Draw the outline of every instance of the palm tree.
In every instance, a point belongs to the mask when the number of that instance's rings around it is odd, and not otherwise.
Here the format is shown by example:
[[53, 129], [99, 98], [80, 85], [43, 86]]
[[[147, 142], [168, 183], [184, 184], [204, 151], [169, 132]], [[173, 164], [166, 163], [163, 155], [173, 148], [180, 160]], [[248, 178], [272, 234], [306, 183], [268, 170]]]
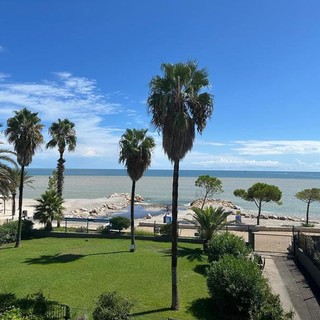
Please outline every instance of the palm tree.
[[[4, 169], [0, 169], [0, 175], [3, 174], [7, 177], [7, 185], [9, 189], [12, 200], [12, 216], [14, 216], [16, 212], [16, 198], [17, 190], [19, 187], [20, 183], [21, 171], [19, 168], [15, 167], [13, 168], [9, 167]], [[32, 187], [31, 185], [34, 181], [27, 171], [24, 171], [23, 181], [24, 185], [26, 185]]]
[[122, 136], [119, 143], [120, 147], [119, 163], [122, 163], [126, 166], [128, 175], [129, 175], [132, 181], [131, 202], [131, 244], [130, 251], [134, 253], [135, 249], [134, 222], [134, 209], [135, 187], [136, 183], [143, 175], [146, 169], [150, 166], [151, 162], [151, 153], [155, 146], [154, 139], [150, 136], [146, 136], [147, 129], [136, 130], [138, 129], [126, 129], [126, 132]]
[[17, 237], [15, 247], [20, 247], [21, 243], [21, 237], [23, 192], [23, 183], [25, 167], [29, 165], [32, 161], [32, 158], [35, 153], [35, 151], [43, 142], [43, 137], [41, 131], [44, 126], [40, 123], [41, 119], [38, 117], [38, 113], [33, 113], [27, 109], [24, 108], [19, 111], [14, 111], [15, 116], [7, 120], [7, 129], [5, 130], [5, 134], [8, 138], [8, 142], [14, 144], [14, 149], [17, 155], [17, 161], [21, 167], [21, 171], [19, 189], [19, 215]]
[[38, 203], [35, 208], [34, 219], [38, 219], [40, 223], [46, 223], [45, 230], [52, 231], [52, 221], [57, 218], [61, 219], [63, 215], [63, 211], [64, 209], [63, 204], [63, 200], [59, 194], [54, 190], [46, 190], [44, 194], [42, 194], [40, 199], [37, 199]]
[[58, 146], [59, 156], [57, 168], [58, 174], [57, 193], [62, 197], [63, 184], [64, 176], [64, 166], [65, 160], [63, 157], [66, 147], [69, 152], [75, 150], [77, 139], [76, 137], [75, 124], [67, 119], [62, 120], [58, 118], [58, 122], [53, 122], [48, 130], [51, 137], [51, 140], [47, 143], [46, 148], [53, 148]]
[[196, 222], [198, 226], [200, 236], [204, 241], [203, 247], [206, 252], [208, 242], [211, 240], [214, 233], [215, 232], [225, 227], [227, 223], [227, 218], [233, 211], [225, 211], [223, 207], [215, 208], [211, 206], [203, 208], [193, 207], [192, 210], [194, 211], [193, 218]]
[[177, 230], [178, 183], [179, 175], [179, 163], [192, 148], [195, 137], [195, 127], [200, 135], [205, 128], [207, 120], [211, 115], [213, 111], [213, 96], [206, 92], [202, 92], [202, 90], [209, 87], [208, 73], [205, 69], [198, 69], [196, 62], [190, 61], [186, 63], [168, 64], [162, 64], [161, 68], [164, 74], [162, 77], [157, 75], [153, 77], [150, 83], [150, 93], [148, 99], [148, 110], [152, 117], [152, 123], [158, 130], [162, 132], [162, 142], [164, 150], [170, 161], [174, 164], [173, 176], [172, 199], [172, 303], [171, 307], [174, 311], [179, 309], [179, 304], [177, 282], [177, 243], [178, 239]]
[[[16, 167], [17, 169], [17, 163], [9, 156], [12, 155], [16, 155], [15, 153], [9, 150], [5, 149], [0, 149], [0, 193], [4, 202], [4, 214], [6, 211], [5, 201], [10, 197], [10, 190], [8, 180], [9, 179], [7, 170], [12, 169], [9, 165], [13, 165], [15, 169]], [[1, 123], [0, 126], [1, 128]]]

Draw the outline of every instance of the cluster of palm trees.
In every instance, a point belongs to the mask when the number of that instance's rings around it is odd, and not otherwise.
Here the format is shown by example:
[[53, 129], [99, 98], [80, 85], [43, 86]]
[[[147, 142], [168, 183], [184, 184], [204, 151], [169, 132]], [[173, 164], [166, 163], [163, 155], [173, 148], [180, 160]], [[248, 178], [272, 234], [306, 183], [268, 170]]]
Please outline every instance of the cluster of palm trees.
[[[178, 310], [179, 305], [177, 268], [178, 256], [178, 190], [179, 168], [180, 162], [193, 147], [196, 131], [201, 134], [206, 126], [207, 120], [211, 117], [213, 110], [213, 95], [202, 91], [210, 86], [206, 69], [198, 69], [197, 63], [192, 60], [185, 63], [170, 64], [166, 63], [161, 66], [163, 76], [154, 76], [150, 83], [150, 93], [147, 101], [149, 114], [153, 117], [151, 122], [158, 131], [162, 133], [162, 146], [169, 159], [173, 163], [172, 208], [172, 238], [171, 259], [172, 296], [171, 309]], [[150, 137], [146, 137], [146, 130], [127, 130], [120, 141], [120, 153], [119, 162], [125, 164], [128, 173], [132, 180], [131, 215], [131, 251], [135, 251], [134, 236], [134, 211], [133, 206], [135, 185], [151, 162], [151, 152], [154, 147], [154, 140]]]
[[[32, 183], [32, 179], [28, 174], [25, 169], [31, 162], [36, 150], [41, 146], [44, 141], [42, 133], [43, 126], [37, 112], [36, 114], [25, 108], [18, 111], [14, 111], [14, 116], [7, 120], [7, 127], [4, 132], [9, 143], [13, 145], [14, 152], [10, 151], [6, 152], [17, 157], [17, 163], [11, 158], [5, 160], [13, 165], [13, 168], [7, 165], [1, 168], [1, 175], [3, 183], [0, 190], [4, 196], [10, 192], [13, 200], [15, 199], [16, 191], [19, 187], [19, 203], [18, 207], [19, 213], [17, 237], [15, 247], [20, 247], [21, 243], [22, 209], [24, 184], [28, 184]], [[58, 122], [53, 122], [49, 129], [49, 133], [51, 139], [46, 146], [48, 148], [58, 147], [60, 156], [58, 160], [57, 170], [58, 172], [58, 186], [56, 192], [59, 197], [62, 198], [64, 163], [63, 155], [67, 146], [69, 151], [74, 150], [76, 145], [76, 138], [75, 125], [67, 119], [61, 120], [59, 118]], [[13, 214], [15, 211], [15, 200], [13, 202]]]
[[[207, 120], [211, 117], [213, 110], [213, 96], [205, 91], [210, 85], [206, 69], [198, 69], [197, 63], [193, 61], [174, 64], [164, 63], [161, 67], [163, 74], [154, 76], [150, 82], [150, 93], [147, 101], [148, 111], [152, 118], [151, 122], [157, 131], [162, 133], [162, 146], [169, 159], [173, 164], [172, 207], [172, 250], [171, 257], [172, 299], [171, 308], [175, 310], [179, 309], [177, 268], [178, 248], [178, 226], [177, 222], [178, 206], [178, 191], [179, 169], [180, 162], [193, 147], [196, 132], [201, 134], [206, 126]], [[20, 246], [23, 187], [23, 180], [25, 169], [31, 162], [36, 149], [43, 143], [43, 137], [41, 131], [43, 127], [37, 114], [25, 109], [15, 112], [15, 116], [8, 120], [5, 132], [9, 142], [13, 144], [20, 168], [19, 199], [19, 226], [20, 234], [17, 238], [16, 246]], [[124, 164], [132, 181], [131, 212], [131, 251], [135, 251], [134, 228], [134, 202], [135, 184], [141, 177], [150, 164], [152, 151], [155, 146], [153, 138], [146, 135], [147, 130], [127, 129], [120, 141], [120, 151], [119, 162]], [[76, 142], [76, 137], [73, 123], [65, 119], [53, 124], [48, 131], [52, 138], [46, 145], [50, 148], [58, 147], [59, 155], [57, 170], [58, 174], [58, 183], [57, 190], [58, 196], [62, 197], [64, 162], [63, 155], [67, 146], [69, 151], [75, 150]], [[45, 204], [45, 198], [41, 198]]]
[[[171, 309], [175, 310], [179, 309], [177, 266], [178, 256], [178, 190], [179, 168], [180, 162], [193, 147], [196, 131], [201, 134], [206, 126], [207, 120], [211, 117], [213, 110], [213, 97], [208, 93], [202, 91], [210, 86], [206, 69], [198, 69], [197, 63], [192, 60], [185, 63], [170, 64], [166, 63], [161, 66], [163, 76], [154, 76], [150, 82], [150, 93], [147, 101], [149, 114], [153, 117], [151, 122], [158, 131], [162, 133], [162, 146], [169, 159], [174, 164], [172, 194], [172, 241], [171, 258], [172, 298]], [[134, 227], [134, 200], [135, 184], [142, 176], [151, 163], [151, 153], [155, 146], [153, 138], [146, 135], [147, 130], [127, 129], [120, 141], [120, 153], [119, 162], [124, 164], [132, 181], [131, 206], [131, 244], [130, 251], [135, 252]]]

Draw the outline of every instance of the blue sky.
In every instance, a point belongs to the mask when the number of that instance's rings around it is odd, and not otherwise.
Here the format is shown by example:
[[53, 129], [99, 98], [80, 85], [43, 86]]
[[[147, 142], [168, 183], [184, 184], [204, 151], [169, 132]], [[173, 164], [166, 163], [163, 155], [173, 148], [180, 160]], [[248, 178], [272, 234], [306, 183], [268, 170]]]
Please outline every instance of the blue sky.
[[[118, 163], [119, 148], [118, 143], [126, 128], [149, 128], [149, 133], [155, 137], [157, 144], [152, 163], [152, 169], [168, 169], [172, 167], [161, 147], [161, 137], [152, 128], [147, 110], [148, 85], [153, 75], [161, 74], [160, 63], [197, 60], [200, 67], [207, 67], [212, 86], [209, 91], [215, 96], [214, 113], [204, 133], [196, 139], [193, 149], [181, 163], [181, 169], [318, 171], [320, 167], [320, 89], [320, 2], [316, 0], [302, 1], [282, 0], [260, 1], [255, 0], [197, 1], [192, 0], [134, 1], [75, 0], [35, 1], [2, 0], [0, 4], [0, 122], [5, 125], [7, 119], [13, 115], [13, 111], [25, 107], [37, 112], [45, 125], [44, 136], [48, 142], [47, 128], [59, 118], [67, 118], [76, 123], [78, 145], [75, 152], [66, 154], [68, 168], [123, 168]], [[52, 168], [56, 166], [57, 150], [46, 150], [44, 147], [35, 154], [31, 167]]]

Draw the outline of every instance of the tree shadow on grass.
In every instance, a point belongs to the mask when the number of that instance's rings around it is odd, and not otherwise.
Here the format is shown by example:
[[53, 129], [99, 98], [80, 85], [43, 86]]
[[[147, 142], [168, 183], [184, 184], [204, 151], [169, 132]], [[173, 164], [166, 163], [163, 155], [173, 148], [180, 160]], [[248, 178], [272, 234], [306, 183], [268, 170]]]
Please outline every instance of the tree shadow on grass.
[[206, 256], [204, 254], [202, 249], [198, 248], [193, 249], [185, 247], [179, 246], [178, 251], [178, 256], [181, 257], [186, 257], [190, 262], [197, 261], [201, 262], [205, 260], [206, 260]]
[[171, 311], [171, 308], [159, 308], [161, 309], [150, 310], [141, 312], [131, 313], [132, 316], [135, 317], [151, 314], [158, 313], [162, 312]]
[[66, 263], [73, 262], [85, 257], [90, 256], [101, 255], [105, 255], [123, 253], [128, 253], [128, 251], [116, 251], [114, 252], [110, 252], [91, 254], [84, 255], [82, 254], [62, 254], [58, 253], [54, 255], [42, 255], [38, 257], [32, 258], [26, 258], [24, 262], [24, 263], [31, 264], [43, 264]]
[[207, 272], [207, 268], [209, 267], [209, 264], [198, 264], [200, 265], [196, 265], [193, 270], [197, 273], [202, 275], [205, 276], [206, 276]]
[[[207, 259], [202, 249], [198, 248], [193, 249], [185, 247], [179, 246], [178, 249], [178, 257], [186, 258], [190, 261], [192, 262], [196, 260], [197, 261], [201, 262]], [[171, 256], [171, 249], [165, 249], [167, 250], [163, 250], [163, 252], [165, 255], [166, 256]]]
[[193, 301], [188, 309], [188, 313], [189, 311], [196, 319], [201, 320], [217, 320], [221, 319], [217, 316], [219, 315], [214, 315], [213, 311], [212, 300], [209, 298], [200, 298], [198, 299]]

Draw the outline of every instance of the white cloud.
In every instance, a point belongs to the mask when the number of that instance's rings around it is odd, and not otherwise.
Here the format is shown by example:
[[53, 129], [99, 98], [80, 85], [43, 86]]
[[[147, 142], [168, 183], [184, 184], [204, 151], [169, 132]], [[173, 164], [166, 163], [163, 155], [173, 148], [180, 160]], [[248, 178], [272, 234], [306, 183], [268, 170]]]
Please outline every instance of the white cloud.
[[278, 140], [262, 141], [250, 140], [248, 141], [234, 141], [238, 146], [233, 148], [233, 150], [238, 152], [241, 155], [252, 155], [256, 156], [267, 155], [275, 155], [298, 154], [302, 155], [315, 154], [320, 154], [320, 141], [304, 140]]
[[197, 146], [208, 146], [219, 147], [226, 146], [226, 143], [216, 142], [206, 141], [200, 140], [196, 140], [194, 145]]
[[244, 157], [241, 157], [229, 155], [214, 155], [197, 153], [193, 153], [189, 156], [191, 157], [190, 163], [194, 166], [205, 169], [229, 169], [233, 170], [255, 168], [265, 168], [274, 169], [283, 166], [281, 162], [274, 160], [264, 160], [248, 159]]
[[0, 45], [0, 53], [7, 51], [6, 50], [4, 46]]
[[[9, 77], [11, 76], [8, 74], [7, 74], [0, 72], [0, 82], [3, 81]], [[1, 53], [1, 49], [0, 51]]]
[[[0, 120], [5, 126], [5, 120], [13, 115], [13, 110], [17, 110], [26, 107], [34, 112], [38, 112], [39, 116], [47, 127], [42, 131], [45, 137], [45, 141], [48, 141], [47, 129], [53, 121], [57, 121], [58, 118], [67, 118], [75, 123], [77, 135], [77, 146], [75, 152], [68, 154], [68, 158], [72, 159], [76, 162], [83, 162], [83, 167], [91, 167], [91, 162], [84, 159], [100, 158], [106, 161], [104, 167], [109, 167], [108, 163], [117, 164], [118, 152], [118, 144], [120, 137], [124, 131], [125, 122], [131, 117], [135, 123], [136, 112], [127, 112], [125, 106], [111, 100], [112, 94], [102, 95], [98, 88], [95, 80], [74, 76], [70, 73], [66, 72], [55, 73], [56, 80], [28, 83], [23, 83], [13, 82], [9, 83], [4, 81], [0, 82]], [[36, 157], [40, 160], [49, 163], [56, 161], [55, 150], [46, 150], [43, 145], [42, 151], [37, 152]], [[116, 123], [109, 121], [110, 116], [121, 114], [121, 120]], [[5, 80], [5, 77], [0, 75], [0, 79]], [[117, 97], [120, 93], [116, 93]]]

